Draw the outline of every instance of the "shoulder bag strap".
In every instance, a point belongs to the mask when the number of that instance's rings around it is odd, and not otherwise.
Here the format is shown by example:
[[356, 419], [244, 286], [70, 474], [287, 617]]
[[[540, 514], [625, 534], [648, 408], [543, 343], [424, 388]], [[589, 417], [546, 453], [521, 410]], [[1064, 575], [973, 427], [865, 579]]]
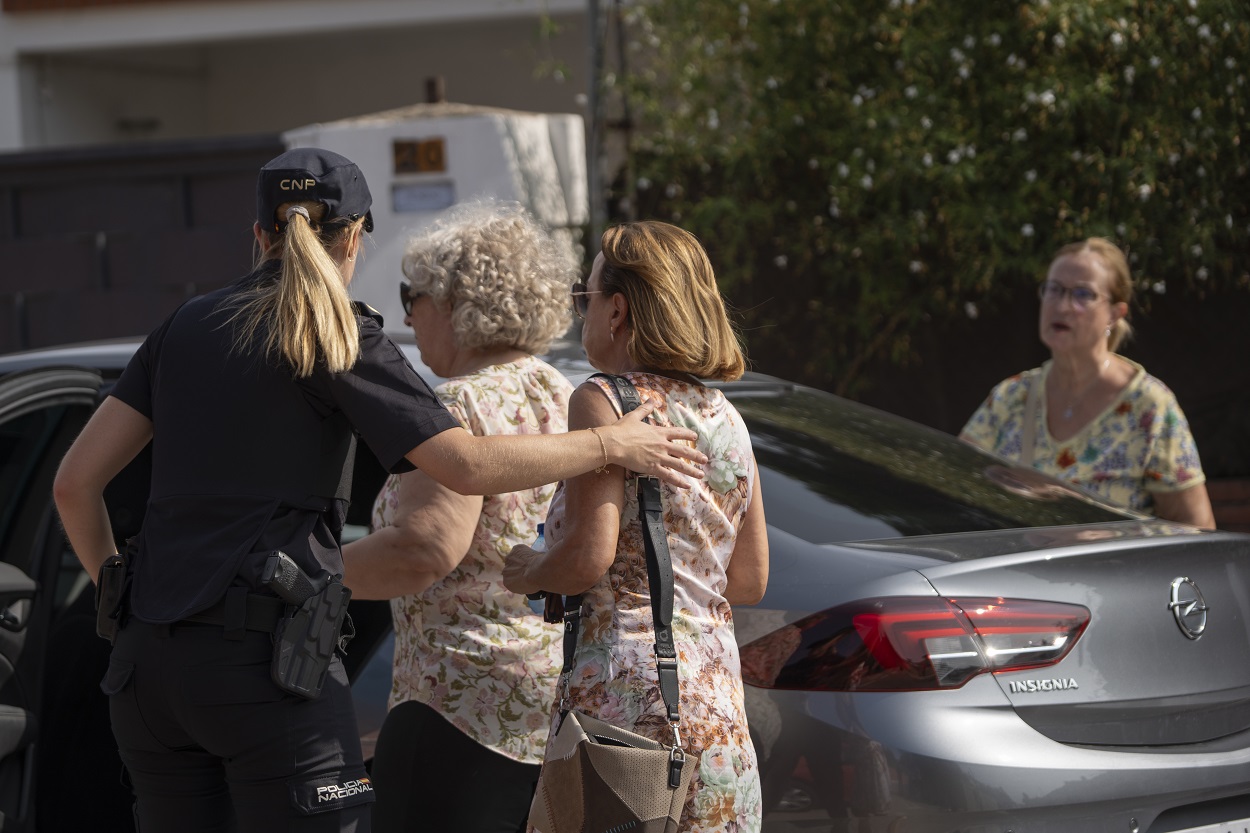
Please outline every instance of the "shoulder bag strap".
[[[655, 641], [655, 650], [660, 691], [674, 735], [675, 751], [682, 747], [678, 731], [680, 699], [677, 655], [672, 632], [674, 585], [671, 555], [663, 522], [663, 508], [660, 482], [657, 478], [637, 476], [639, 516], [643, 530]], [[567, 597], [565, 605], [563, 652], [564, 660], [562, 671], [566, 684], [572, 669], [580, 629], [581, 599], [579, 595]], [[640, 406], [640, 398], [634, 385], [625, 377], [606, 374], [594, 374], [591, 378], [602, 377], [612, 382], [621, 401], [623, 413], [628, 413]], [[670, 786], [676, 788], [680, 782], [682, 756], [675, 756], [676, 768], [670, 767]], [[566, 711], [562, 701], [561, 712]]]

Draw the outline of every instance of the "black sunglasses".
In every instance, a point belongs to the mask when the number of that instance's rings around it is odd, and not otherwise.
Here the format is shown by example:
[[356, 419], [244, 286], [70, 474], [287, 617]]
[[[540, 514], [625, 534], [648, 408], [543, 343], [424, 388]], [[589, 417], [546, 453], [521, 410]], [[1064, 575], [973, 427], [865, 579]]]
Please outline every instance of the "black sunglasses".
[[586, 283], [580, 281], [573, 284], [571, 288], [571, 293], [574, 310], [578, 317], [584, 320], [588, 310], [589, 300], [589, 296], [595, 294], [601, 294], [604, 290], [598, 290], [592, 291], [588, 290]]
[[399, 286], [400, 292], [401, 306], [406, 317], [410, 316], [413, 302], [427, 293], [413, 293], [409, 282], [405, 281], [401, 281]]

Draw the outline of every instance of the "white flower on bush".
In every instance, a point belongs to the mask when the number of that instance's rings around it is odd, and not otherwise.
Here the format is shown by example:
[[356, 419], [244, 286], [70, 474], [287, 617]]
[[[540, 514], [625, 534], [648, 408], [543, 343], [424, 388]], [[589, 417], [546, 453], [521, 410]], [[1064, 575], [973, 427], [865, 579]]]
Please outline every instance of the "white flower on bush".
[[1123, 36], [1120, 32], [1116, 31], [1111, 33], [1110, 40], [1113, 46], [1118, 47], [1123, 46], [1125, 40]]
[[1022, 127], [1015, 130], [1012, 135], [1012, 139], [1016, 142], [1023, 142], [1027, 140], [1028, 136], [1027, 130]]
[[1208, 269], [1204, 266], [1199, 268], [1196, 272], [1196, 277], [1200, 280], [1204, 281], [1208, 279], [1209, 275]]
[[1151, 287], [1153, 291], [1157, 294], [1161, 295], [1166, 293], [1166, 283], [1163, 281], [1156, 281]]
[[840, 177], [845, 179], [849, 174], [849, 167], [844, 163], [839, 163], [837, 166], [837, 172]]
[[1149, 65], [1153, 68], [1158, 68], [1161, 64], [1161, 59], [1157, 56], [1151, 56], [1149, 60]]
[[966, 317], [972, 320], [978, 319], [979, 311], [977, 305], [973, 302], [970, 301], [965, 303], [964, 310]]
[[1033, 225], [1029, 223], [1025, 223], [1020, 229], [1020, 233], [1023, 237], [1030, 238], [1034, 236], [1035, 230]]
[[933, 163], [933, 156], [927, 152], [922, 155], [922, 164], [926, 167], [931, 167]]
[[783, 254], [776, 256], [773, 261], [775, 266], [779, 268], [784, 268], [787, 266], [788, 260], [787, 256]]
[[1037, 170], [1031, 169], [1025, 172], [1025, 178], [1027, 182], [1032, 183], [1036, 180], [1037, 176]]
[[1062, 50], [1066, 47], [1066, 39], [1062, 33], [1057, 33], [1053, 36], [1052, 41], [1055, 47]]
[[869, 174], [865, 174], [860, 181], [861, 187], [867, 190], [872, 188], [874, 183], [873, 177]]
[[909, 264], [909, 271], [914, 274], [920, 274], [924, 269], [924, 264], [918, 260], [912, 260]]
[[1142, 184], [1138, 189], [1138, 196], [1141, 201], [1146, 201], [1152, 193], [1153, 189], [1150, 184]]
[[1132, 84], [1135, 79], [1135, 68], [1131, 65], [1127, 65], [1123, 71], [1123, 76], [1127, 84]]
[[1196, 245], [1192, 245], [1190, 251], [1192, 256], [1196, 258], [1201, 257], [1203, 253], [1203, 249], [1200, 245], [1194, 244]]

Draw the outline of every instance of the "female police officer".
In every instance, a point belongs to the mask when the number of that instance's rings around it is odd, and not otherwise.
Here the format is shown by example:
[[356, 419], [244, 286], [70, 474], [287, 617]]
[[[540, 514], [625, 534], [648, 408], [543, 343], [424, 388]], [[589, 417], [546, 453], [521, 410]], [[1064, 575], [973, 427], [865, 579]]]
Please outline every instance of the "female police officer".
[[187, 302], [150, 335], [66, 456], [58, 472], [54, 494], [69, 541], [90, 575], [115, 551], [102, 495], [105, 485], [152, 440], [152, 488], [143, 528], [130, 550], [129, 619], [118, 634], [103, 688], [109, 694], [113, 728], [137, 798], [137, 825], [143, 831], [367, 830], [371, 789], [362, 762], [347, 680], [335, 657], [319, 696], [311, 700], [282, 691], [271, 678], [275, 625], [288, 611], [261, 580], [268, 554], [281, 550], [308, 575], [343, 573], [339, 542], [345, 500], [341, 487], [358, 433], [389, 471], [417, 467], [456, 492], [477, 494], [516, 491], [613, 464], [679, 481], [678, 472], [697, 475], [701, 454], [672, 441], [694, 439], [692, 432], [643, 426], [638, 415], [603, 429], [556, 435], [474, 437], [458, 425], [381, 330], [378, 318], [346, 296], [363, 234], [371, 229], [371, 197], [359, 169], [347, 159], [326, 150], [305, 147], [284, 153], [260, 169], [255, 234], [262, 253], [256, 271], [229, 287]]

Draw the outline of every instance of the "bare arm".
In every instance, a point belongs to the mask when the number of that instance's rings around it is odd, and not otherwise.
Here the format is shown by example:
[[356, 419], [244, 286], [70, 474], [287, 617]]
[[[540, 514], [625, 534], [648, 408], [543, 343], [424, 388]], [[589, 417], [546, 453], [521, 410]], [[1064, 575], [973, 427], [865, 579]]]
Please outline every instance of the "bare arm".
[[399, 478], [398, 501], [394, 523], [344, 547], [345, 582], [357, 599], [389, 599], [403, 595], [420, 593], [455, 569], [467, 554], [481, 514], [483, 497], [460, 495], [445, 488], [420, 471], [405, 473]]
[[407, 454], [407, 459], [438, 482], [460, 494], [496, 494], [521, 490], [571, 478], [602, 466], [606, 454], [609, 462], [645, 474], [652, 475], [681, 488], [689, 487], [687, 477], [703, 477], [701, 467], [707, 458], [692, 446], [697, 436], [687, 428], [646, 426], [642, 421], [654, 408], [645, 404], [619, 421], [609, 418], [596, 435], [588, 430], [577, 430], [564, 434], [475, 436], [460, 428], [447, 429], [422, 443]]
[[762, 495], [757, 466], [754, 475], [753, 496], [742, 526], [738, 533], [732, 555], [726, 568], [727, 582], [725, 597], [730, 604], [757, 604], [763, 597], [767, 586], [769, 565], [769, 554], [766, 523]]
[[149, 419], [117, 398], [111, 396], [106, 398], [76, 439], [61, 462], [53, 486], [54, 499], [70, 544], [94, 583], [102, 562], [116, 550], [103, 497], [104, 488], [144, 447], [152, 437], [152, 424]]
[[[603, 473], [588, 472], [567, 480], [565, 486], [566, 514], [559, 535], [544, 554], [523, 545], [514, 547], [505, 564], [503, 575], [504, 585], [513, 592], [528, 593], [544, 590], [567, 595], [581, 593], [593, 586], [608, 569], [615, 558], [620, 520], [625, 500], [625, 469], [613, 464]], [[615, 420], [615, 411], [600, 389], [588, 383], [578, 388], [570, 398], [569, 425], [573, 430], [609, 424]]]
[[1215, 521], [1208, 493], [1205, 484], [1200, 484], [1175, 492], [1152, 492], [1155, 514], [1159, 518], [1188, 524], [1209, 529], [1215, 529]]

